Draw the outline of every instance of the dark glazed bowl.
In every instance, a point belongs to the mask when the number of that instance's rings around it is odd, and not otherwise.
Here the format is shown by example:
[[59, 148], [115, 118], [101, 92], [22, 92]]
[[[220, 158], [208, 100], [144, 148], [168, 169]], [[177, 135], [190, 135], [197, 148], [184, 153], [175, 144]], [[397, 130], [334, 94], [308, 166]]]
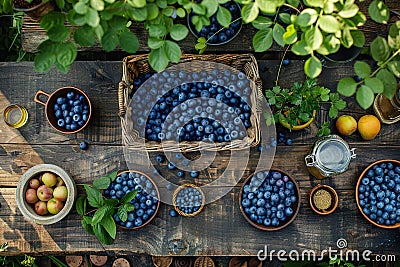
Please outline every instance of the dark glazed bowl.
[[[297, 202], [292, 204], [291, 206], [293, 210], [293, 213], [291, 217], [286, 219], [283, 223], [278, 226], [266, 226], [262, 224], [260, 224], [251, 220], [246, 213], [243, 206], [242, 205], [242, 200], [245, 186], [250, 183], [252, 177], [259, 172], [265, 171], [267, 170], [261, 170], [256, 173], [251, 174], [244, 182], [241, 188], [239, 195], [239, 203], [240, 209], [245, 219], [253, 226], [261, 230], [266, 231], [275, 231], [280, 230], [284, 228], [290, 224], [295, 219], [298, 214], [300, 207], [300, 192], [299, 187], [297, 183], [294, 178], [289, 175], [285, 172], [279, 169], [272, 169], [268, 171], [271, 172], [280, 172], [283, 176], [287, 176], [289, 179], [292, 183], [293, 181], [295, 194], [297, 198]], [[261, 187], [264, 183], [264, 182], [260, 185]]]

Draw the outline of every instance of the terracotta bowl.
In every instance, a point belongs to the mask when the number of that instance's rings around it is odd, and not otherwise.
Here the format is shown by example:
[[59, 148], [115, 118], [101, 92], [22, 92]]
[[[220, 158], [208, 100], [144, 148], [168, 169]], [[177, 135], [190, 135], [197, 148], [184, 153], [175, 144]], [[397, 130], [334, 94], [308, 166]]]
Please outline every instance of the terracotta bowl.
[[[312, 189], [309, 195], [309, 202], [311, 207], [313, 211], [320, 215], [327, 215], [333, 213], [336, 209], [338, 205], [338, 196], [336, 191], [331, 187], [327, 185], [323, 185], [319, 184]], [[331, 203], [329, 207], [325, 209], [321, 209], [316, 206], [314, 199], [315, 194], [320, 190], [324, 190], [328, 192], [330, 196], [331, 200]]]
[[392, 225], [380, 224], [373, 220], [366, 214], [364, 212], [360, 204], [359, 193], [359, 188], [361, 184], [362, 178], [366, 175], [369, 170], [373, 169], [374, 166], [383, 163], [391, 163], [394, 165], [394, 169], [396, 167], [400, 167], [400, 161], [396, 160], [387, 159], [385, 160], [380, 160], [373, 163], [368, 166], [361, 174], [357, 182], [355, 196], [356, 194], [356, 200], [357, 206], [361, 213], [369, 222], [378, 227], [382, 228], [391, 229], [395, 229], [400, 227], [400, 222], [396, 222], [398, 223]]
[[[59, 221], [69, 214], [74, 204], [75, 199], [77, 194], [76, 186], [74, 181], [65, 170], [55, 165], [49, 164], [41, 164], [33, 167], [27, 170], [21, 177], [17, 186], [16, 195], [16, 199], [17, 205], [22, 214], [29, 220], [38, 224], [46, 225], [55, 223]], [[25, 199], [25, 192], [29, 187], [29, 183], [30, 179], [38, 176], [45, 172], [50, 172], [61, 178], [64, 182], [68, 192], [68, 196], [66, 201], [64, 202], [64, 206], [60, 212], [54, 215], [50, 214], [43, 215], [39, 215], [34, 211], [33, 204], [29, 204]]]
[[[34, 98], [34, 101], [44, 106], [45, 110], [46, 118], [49, 123], [51, 127], [60, 132], [66, 134], [73, 134], [78, 132], [85, 128], [88, 124], [91, 118], [92, 114], [92, 106], [90, 100], [87, 95], [84, 91], [75, 87], [69, 86], [60, 88], [53, 92], [54, 93], [49, 94], [41, 90], [37, 91]], [[58, 97], [65, 97], [68, 92], [71, 91], [80, 95], [84, 96], [85, 100], [89, 107], [89, 112], [87, 121], [80, 127], [75, 130], [68, 130], [57, 125], [57, 119], [55, 115], [54, 108], [54, 104], [56, 104]], [[45, 102], [41, 101], [39, 98], [40, 95], [47, 97], [47, 101]]]
[[[251, 220], [245, 212], [245, 210], [243, 206], [242, 205], [242, 200], [244, 191], [244, 187], [248, 184], [250, 184], [251, 179], [256, 173], [251, 174], [244, 182], [241, 188], [239, 195], [239, 206], [242, 213], [245, 219], [253, 226], [261, 230], [268, 231], [274, 231], [282, 229], [289, 225], [295, 219], [298, 214], [300, 207], [300, 199], [301, 197], [299, 187], [295, 179], [285, 172], [279, 169], [271, 169], [270, 172], [275, 171], [280, 172], [283, 176], [287, 176], [289, 179], [289, 181], [293, 181], [295, 194], [297, 198], [297, 202], [296, 203], [292, 203], [291, 207], [292, 207], [294, 213], [291, 217], [286, 219], [281, 225], [277, 226], [266, 226], [262, 224], [260, 224]], [[265, 170], [260, 170], [263, 171]]]
[[156, 205], [156, 208], [153, 214], [141, 225], [136, 227], [137, 226], [131, 227], [127, 227], [123, 226], [118, 223], [116, 223], [118, 227], [128, 230], [136, 230], [141, 228], [149, 224], [156, 216], [159, 209], [160, 203], [160, 194], [157, 186], [151, 178], [146, 174], [142, 172], [135, 170], [124, 170], [126, 171], [122, 171], [118, 172], [117, 177], [123, 174], [124, 173], [128, 173], [133, 172], [137, 173], [146, 177], [146, 179], [152, 183], [154, 189], [155, 189], [158, 201]]

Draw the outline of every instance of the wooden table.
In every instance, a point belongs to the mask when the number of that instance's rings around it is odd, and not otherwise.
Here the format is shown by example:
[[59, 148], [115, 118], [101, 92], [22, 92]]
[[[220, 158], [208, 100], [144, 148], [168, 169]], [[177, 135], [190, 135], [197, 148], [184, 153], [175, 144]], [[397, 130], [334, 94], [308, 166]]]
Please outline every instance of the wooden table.
[[[360, 174], [370, 163], [382, 159], [400, 159], [400, 128], [398, 124], [383, 126], [377, 138], [371, 141], [363, 141], [358, 133], [345, 138], [351, 148], [356, 148], [357, 158], [351, 162], [349, 170], [341, 175], [320, 181], [309, 174], [304, 163], [304, 158], [316, 140], [318, 124], [329, 119], [326, 109], [318, 112], [316, 121], [305, 130], [291, 133], [283, 130], [293, 141], [293, 146], [279, 145], [272, 165], [287, 172], [297, 180], [301, 193], [301, 207], [297, 218], [286, 228], [273, 232], [264, 232], [253, 227], [245, 220], [240, 211], [238, 198], [243, 179], [253, 172], [259, 160], [259, 153], [256, 147], [251, 149], [250, 160], [241, 181], [224, 197], [207, 205], [199, 215], [193, 218], [169, 216], [170, 205], [162, 204], [156, 217], [149, 225], [138, 231], [130, 231], [119, 229], [115, 243], [108, 246], [101, 245], [94, 236], [88, 235], [81, 226], [79, 217], [74, 210], [63, 221], [47, 226], [38, 225], [25, 220], [15, 203], [15, 192], [19, 177], [30, 167], [43, 163], [57, 164], [71, 174], [77, 184], [88, 183], [114, 170], [126, 168], [122, 146], [121, 126], [118, 110], [117, 87], [122, 75], [122, 63], [118, 61], [87, 62], [74, 62], [68, 74], [63, 74], [53, 69], [47, 73], [34, 73], [33, 63], [0, 63], [0, 109], [11, 103], [18, 103], [27, 107], [29, 114], [28, 124], [17, 130], [8, 127], [0, 120], [0, 243], [9, 242], [8, 254], [29, 253], [80, 253], [84, 252], [133, 253], [145, 253], [153, 255], [170, 255], [175, 253], [170, 249], [181, 241], [187, 249], [181, 252], [186, 255], [255, 255], [267, 245], [269, 250], [299, 250], [314, 250], [319, 253], [330, 247], [335, 249], [337, 240], [344, 237], [347, 241], [349, 249], [370, 250], [375, 254], [400, 254], [400, 230], [388, 230], [375, 227], [362, 217], [355, 203], [355, 185]], [[94, 114], [88, 127], [78, 134], [64, 135], [53, 130], [46, 120], [43, 107], [33, 102], [35, 92], [40, 89], [49, 92], [70, 84], [86, 91], [92, 101]], [[318, 183], [328, 184], [336, 188], [339, 195], [339, 207], [333, 214], [323, 217], [313, 213], [308, 204], [308, 192]], [[335, 90], [338, 81], [353, 72], [351, 63], [333, 68], [325, 68], [319, 79], [320, 84]], [[264, 59], [269, 56], [257, 55], [264, 90], [273, 87], [279, 63], [276, 59]], [[279, 84], [283, 86], [290, 86], [293, 81], [304, 81], [303, 68], [304, 60], [291, 60], [291, 65], [283, 68]], [[342, 113], [352, 115], [357, 119], [365, 114], [373, 114], [372, 110], [363, 111], [352, 98], [347, 98], [348, 106]], [[240, 45], [240, 38], [232, 44], [219, 47], [217, 51], [227, 51], [233, 47], [238, 51], [248, 51], [248, 44]], [[226, 162], [229, 158], [229, 152], [219, 152], [215, 161]], [[80, 141], [87, 141], [90, 148], [86, 151], [79, 150]], [[25, 24], [24, 38], [32, 25]], [[162, 173], [168, 174], [168, 169], [163, 165]], [[335, 134], [334, 121], [330, 127]], [[198, 181], [206, 178], [201, 175]], [[395, 1], [388, 1], [395, 5]]]

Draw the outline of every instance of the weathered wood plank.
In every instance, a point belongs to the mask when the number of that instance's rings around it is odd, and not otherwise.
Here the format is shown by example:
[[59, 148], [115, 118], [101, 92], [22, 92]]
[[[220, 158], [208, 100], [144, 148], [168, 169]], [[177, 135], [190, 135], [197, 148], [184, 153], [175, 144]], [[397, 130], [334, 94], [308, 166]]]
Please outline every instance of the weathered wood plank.
[[[25, 16], [22, 28], [22, 46], [24, 51], [33, 53], [38, 51], [37, 50], [38, 45], [43, 41], [47, 39], [45, 32], [38, 23], [26, 16]], [[227, 52], [238, 51], [253, 51], [252, 42], [252, 38], [256, 32], [254, 28], [249, 25], [244, 25], [238, 36], [231, 42], [227, 44], [219, 46], [209, 46], [207, 49], [208, 52], [223, 51]], [[366, 44], [369, 44], [377, 34], [382, 34], [387, 30], [386, 26], [378, 24], [370, 20], [368, 20], [366, 25], [361, 29], [365, 32], [366, 38]], [[138, 52], [141, 53], [150, 51], [147, 45], [148, 35], [141, 24], [134, 23], [131, 28], [131, 31], [135, 33], [139, 38], [140, 47]], [[196, 41], [195, 37], [190, 33], [189, 36], [179, 43], [183, 51], [187, 53], [195, 53], [194, 44], [195, 46]], [[98, 52], [103, 50], [98, 42], [94, 46], [88, 47], [79, 47], [79, 51], [89, 51]], [[395, 11], [399, 11], [400, 9], [396, 0], [390, 0], [385, 3]], [[369, 1], [366, 1], [360, 4], [361, 9], [366, 15]], [[271, 49], [271, 51], [284, 51], [278, 45], [274, 45]], [[122, 50], [117, 47], [118, 52]], [[186, 20], [181, 22], [185, 24]]]

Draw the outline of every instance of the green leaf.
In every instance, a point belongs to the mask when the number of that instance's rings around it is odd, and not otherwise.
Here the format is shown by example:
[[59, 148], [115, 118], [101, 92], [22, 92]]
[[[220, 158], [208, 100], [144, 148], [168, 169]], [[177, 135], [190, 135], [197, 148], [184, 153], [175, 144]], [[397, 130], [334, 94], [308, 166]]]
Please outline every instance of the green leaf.
[[105, 177], [98, 178], [93, 181], [93, 187], [100, 190], [103, 189], [107, 189], [109, 186], [111, 182], [112, 181], [108, 178], [110, 177], [105, 176]]
[[128, 203], [134, 199], [137, 194], [137, 190], [133, 190], [133, 191], [128, 192], [130, 193], [125, 194], [121, 200], [122, 203]]
[[165, 36], [167, 31], [165, 26], [163, 25], [150, 25], [149, 28], [149, 35], [150, 37], [154, 37], [161, 38]]
[[253, 39], [253, 43], [254, 51], [257, 52], [263, 52], [267, 50], [272, 46], [273, 40], [273, 32], [271, 28], [267, 28], [267, 29], [260, 30], [254, 35]]
[[365, 37], [364, 33], [360, 30], [351, 30], [350, 33], [353, 39], [353, 45], [357, 47], [363, 47], [365, 43]]
[[252, 22], [252, 26], [255, 28], [259, 30], [264, 29], [270, 28], [273, 23], [272, 23], [271, 19], [267, 17], [259, 16], [258, 18], [253, 21]]
[[387, 65], [389, 70], [398, 78], [400, 78], [400, 61], [389, 61]]
[[[165, 16], [172, 16], [174, 12], [174, 8], [169, 6], [167, 7], [166, 8], [162, 10], [162, 14]], [[157, 9], [158, 11], [158, 8]]]
[[346, 107], [347, 103], [343, 100], [339, 100], [335, 102], [334, 105], [338, 110], [342, 110]]
[[273, 28], [273, 38], [277, 44], [284, 48], [285, 44], [285, 43], [283, 39], [283, 34], [285, 33], [285, 29], [280, 25], [279, 24], [275, 24]]
[[358, 5], [353, 3], [354, 4], [348, 4], [346, 3], [341, 11], [337, 12], [339, 13], [337, 14], [343, 18], [351, 18], [355, 16], [358, 13], [359, 9]]
[[104, 31], [102, 26], [100, 25], [94, 28], [94, 32], [99, 40], [101, 40], [102, 36], [104, 35]]
[[113, 181], [115, 180], [118, 174], [118, 171], [114, 171], [110, 173], [105, 176], [109, 177], [110, 180]]
[[324, 15], [320, 17], [319, 22], [320, 23], [319, 26], [321, 29], [322, 30], [328, 33], [335, 33], [339, 31], [340, 31], [341, 24], [334, 16], [328, 15]]
[[103, 48], [106, 52], [109, 52], [115, 49], [117, 46], [119, 42], [119, 40], [118, 36], [113, 30], [105, 32], [101, 40], [101, 44]]
[[388, 45], [394, 50], [396, 50], [400, 49], [400, 21], [397, 21], [391, 25], [389, 29], [388, 41]]
[[180, 61], [181, 55], [181, 50], [178, 44], [172, 41], [168, 40], [167, 40], [164, 45], [164, 49], [165, 53], [170, 61], [174, 63], [178, 63]]
[[155, 49], [159, 48], [163, 46], [165, 42], [165, 40], [159, 38], [151, 37], [148, 40], [148, 45], [151, 49]]
[[92, 28], [86, 25], [76, 29], [74, 32], [74, 39], [76, 43], [82, 46], [91, 46], [94, 44], [95, 40], [95, 36], [93, 31]]
[[381, 69], [377, 74], [376, 77], [381, 80], [382, 84], [383, 82], [384, 88], [383, 95], [388, 98], [391, 99], [392, 99], [396, 91], [397, 87], [397, 81], [394, 75], [389, 71], [385, 69]]
[[68, 21], [72, 24], [70, 25], [77, 26], [82, 26], [86, 24], [85, 16], [83, 15], [77, 14], [75, 10], [70, 10], [68, 13]]
[[373, 92], [377, 94], [382, 93], [383, 93], [384, 89], [384, 85], [380, 79], [373, 77], [375, 78], [366, 78], [365, 81], [365, 85], [370, 88]]
[[276, 9], [277, 9], [279, 3], [276, 2], [278, 1], [271, 1], [259, 0], [255, 0], [255, 2], [258, 8], [263, 12], [267, 14], [272, 14], [276, 13]]
[[257, 4], [253, 2], [250, 2], [250, 3], [243, 6], [242, 11], [242, 16], [243, 20], [245, 23], [249, 23], [255, 20], [257, 17], [259, 13], [259, 9]]
[[104, 4], [103, 0], [90, 0], [90, 6], [94, 9], [98, 11], [100, 11], [104, 10]]
[[73, 7], [77, 14], [85, 15], [88, 11], [89, 6], [85, 3], [80, 1], [78, 2], [73, 6], [75, 7]]
[[342, 30], [342, 36], [340, 40], [344, 47], [349, 48], [353, 45], [354, 41], [352, 36], [351, 33], [350, 29], [347, 26], [346, 28]]
[[379, 0], [373, 0], [370, 4], [368, 10], [369, 16], [370, 14], [371, 19], [379, 23], [383, 23], [385, 24], [388, 22], [390, 14], [390, 12], [386, 5], [385, 5], [383, 1]]
[[305, 32], [305, 42], [306, 40], [307, 45], [310, 49], [314, 50], [318, 49], [321, 46], [323, 41], [323, 37], [321, 32], [319, 29], [319, 28], [313, 26]]
[[195, 2], [192, 6], [193, 12], [196, 14], [202, 15], [206, 15], [206, 7], [203, 6], [203, 5], [196, 3]]
[[50, 12], [43, 16], [41, 20], [40, 21], [40, 25], [43, 29], [48, 30], [49, 30], [54, 27], [60, 27], [64, 26], [65, 20], [65, 15], [61, 13], [53, 11], [54, 12]]
[[218, 1], [210, 0], [203, 0], [201, 3], [202, 5], [206, 7], [206, 14], [209, 18], [210, 17], [216, 13], [219, 7], [219, 5]]
[[371, 72], [371, 67], [366, 63], [361, 61], [357, 61], [354, 65], [354, 70], [356, 74], [357, 75], [361, 78], [364, 79], [370, 76]]
[[108, 24], [110, 27], [116, 31], [120, 31], [126, 29], [126, 27], [128, 20], [126, 18], [118, 16], [114, 16], [109, 20]]
[[128, 212], [125, 206], [126, 205], [123, 205], [119, 207], [117, 211], [117, 213], [118, 217], [122, 220], [121, 221], [125, 222], [127, 220], [128, 214], [127, 214]]
[[170, 35], [172, 39], [176, 41], [180, 41], [184, 39], [188, 34], [189, 30], [188, 29], [185, 25], [179, 24], [174, 24], [170, 29]]
[[338, 84], [337, 87], [337, 91], [341, 94], [348, 97], [354, 95], [357, 89], [357, 84], [355, 80], [354, 82], [354, 79], [350, 77], [346, 77], [342, 79], [341, 79]]
[[137, 36], [133, 33], [129, 31], [121, 32], [121, 33], [119, 37], [119, 42], [121, 47], [125, 52], [132, 53], [132, 54], [136, 53], [139, 47], [139, 42]]
[[368, 87], [364, 85], [360, 85], [362, 86], [357, 90], [356, 97], [357, 102], [363, 109], [367, 109], [373, 104], [374, 98], [374, 94], [372, 90]]
[[304, 1], [305, 5], [313, 7], [318, 7], [323, 8], [324, 4], [324, 0], [304, 0], [303, 3]]
[[116, 225], [114, 220], [112, 216], [113, 215], [107, 215], [109, 216], [105, 216], [101, 222], [101, 224], [113, 240], [116, 236]]
[[65, 41], [69, 38], [70, 34], [70, 29], [63, 25], [62, 26], [54, 27], [50, 28], [47, 32], [47, 34], [50, 40], [57, 42], [61, 42]]
[[340, 47], [340, 40], [336, 38], [332, 33], [324, 38], [324, 41], [321, 47], [316, 50], [319, 54], [323, 55], [327, 55], [332, 54], [338, 51]]
[[[135, 8], [142, 8], [146, 6], [146, 0], [128, 0], [128, 3]], [[161, 3], [162, 1], [162, 7], [160, 6], [161, 8], [165, 8], [167, 5], [166, 1], [164, 0], [163, 1], [157, 0], [157, 4]]]
[[284, 40], [286, 44], [292, 44], [296, 42], [297, 40], [297, 32], [294, 25], [293, 24], [289, 24], [291, 25], [288, 25], [284, 34], [283, 35], [283, 40]]
[[329, 110], [329, 118], [336, 118], [338, 115], [338, 108], [337, 110], [336, 106], [332, 105]]
[[315, 78], [319, 76], [322, 70], [322, 64], [318, 58], [314, 56], [312, 56], [308, 59], [307, 59], [304, 65], [304, 71], [307, 76], [311, 78]]
[[148, 3], [146, 7], [147, 11], [147, 21], [153, 20], [157, 18], [159, 14], [159, 9], [157, 5], [153, 3]]
[[76, 201], [75, 203], [75, 207], [76, 207], [77, 214], [83, 216], [86, 212], [86, 198], [87, 200], [86, 196], [79, 196]]
[[292, 23], [291, 16], [291, 14], [287, 13], [279, 13], [279, 18], [283, 23], [288, 25]]
[[119, 204], [119, 200], [117, 199], [112, 198], [110, 199], [104, 199], [104, 205], [106, 205], [111, 207], [115, 207]]
[[390, 55], [390, 50], [387, 42], [383, 37], [377, 36], [372, 42], [370, 46], [371, 54], [374, 60], [380, 62], [378, 61], [382, 61], [382, 62], [388, 59]]
[[306, 27], [311, 25], [315, 23], [316, 22], [318, 18], [318, 14], [316, 10], [315, 9], [307, 8], [300, 13], [297, 18], [297, 24], [302, 27]]
[[165, 69], [168, 65], [169, 61], [168, 56], [167, 56], [163, 47], [159, 47], [161, 48], [153, 49], [149, 54], [149, 63], [152, 68], [158, 72], [160, 72]]
[[77, 54], [77, 49], [75, 45], [71, 42], [67, 42], [59, 45], [59, 49], [57, 50], [56, 61], [63, 66], [69, 66], [73, 63], [76, 58]]
[[99, 191], [94, 188], [90, 187], [90, 186], [85, 184], [84, 186], [87, 196], [88, 201], [90, 206], [97, 208], [103, 207], [104, 201], [102, 194]]
[[177, 15], [178, 17], [183, 18], [186, 16], [186, 12], [185, 11], [183, 8], [178, 8], [177, 10], [176, 8]]
[[311, 54], [312, 50], [309, 48], [304, 40], [301, 40], [297, 42], [292, 46], [291, 51], [297, 55], [299, 55], [303, 56]]
[[219, 6], [216, 17], [217, 17], [217, 19], [218, 23], [224, 27], [228, 27], [230, 25], [232, 18], [232, 16], [229, 10], [221, 6]]
[[93, 28], [98, 26], [100, 22], [100, 18], [98, 12], [95, 10], [91, 8], [88, 8], [87, 13], [86, 11], [85, 18], [86, 22], [89, 26], [93, 27]]
[[98, 224], [97, 224], [93, 226], [93, 230], [96, 237], [98, 238], [100, 242], [107, 245], [111, 245], [113, 243], [114, 239], [113, 240], [107, 232], [102, 225]]
[[85, 215], [81, 221], [81, 224], [83, 228], [84, 228], [86, 232], [92, 235], [94, 235], [94, 233], [92, 225], [90, 224], [92, 217], [86, 216]]
[[94, 216], [93, 214], [92, 223], [91, 221], [92, 226], [100, 222], [104, 217], [112, 214], [114, 209], [114, 207], [108, 206], [103, 206], [101, 207], [95, 211]]
[[126, 9], [126, 13], [128, 17], [135, 21], [142, 22], [140, 21], [145, 21], [147, 18], [147, 8], [131, 8], [133, 7]]

